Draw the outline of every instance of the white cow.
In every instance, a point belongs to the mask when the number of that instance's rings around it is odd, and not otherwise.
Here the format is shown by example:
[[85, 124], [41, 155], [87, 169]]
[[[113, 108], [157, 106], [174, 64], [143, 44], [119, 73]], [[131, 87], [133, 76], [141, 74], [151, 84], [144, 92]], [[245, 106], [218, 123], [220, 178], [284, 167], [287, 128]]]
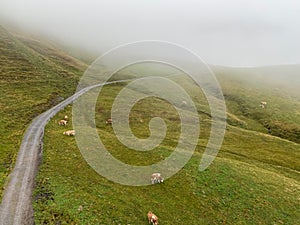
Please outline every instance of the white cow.
[[260, 103], [261, 108], [265, 108], [267, 104], [267, 102], [263, 101]]
[[151, 176], [151, 184], [162, 183], [164, 180], [160, 173], [153, 173]]
[[61, 126], [66, 126], [67, 125], [67, 121], [65, 120], [61, 120], [57, 123]]
[[70, 130], [63, 132], [64, 135], [71, 136], [75, 136], [75, 130]]

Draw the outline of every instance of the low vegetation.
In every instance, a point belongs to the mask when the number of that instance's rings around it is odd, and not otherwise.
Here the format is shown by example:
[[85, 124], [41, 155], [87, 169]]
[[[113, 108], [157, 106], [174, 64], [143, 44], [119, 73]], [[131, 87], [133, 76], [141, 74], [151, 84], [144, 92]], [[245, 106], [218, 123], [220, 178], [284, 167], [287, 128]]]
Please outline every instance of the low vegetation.
[[[240, 122], [232, 125], [238, 125], [244, 128], [267, 133], [268, 132], [272, 135], [287, 139], [300, 144], [300, 119], [299, 115], [300, 103], [300, 96], [298, 88], [300, 67], [296, 65], [292, 66], [280, 66], [244, 69], [236, 69], [217, 67], [213, 68], [222, 84], [222, 88], [225, 96], [226, 102], [229, 112], [240, 118]], [[260, 101], [266, 101], [267, 105], [263, 110], [260, 106]]]
[[[66, 128], [59, 127], [56, 122], [66, 114], [71, 115], [71, 106], [60, 113], [47, 125], [44, 147], [44, 158], [38, 178], [38, 183], [35, 193], [35, 212], [36, 224], [147, 224], [147, 211], [153, 211], [159, 218], [160, 224], [295, 224], [300, 218], [299, 206], [300, 186], [299, 168], [300, 152], [300, 147], [298, 143], [270, 135], [259, 119], [250, 116], [255, 112], [261, 112], [260, 119], [269, 119], [269, 114], [259, 107], [260, 98], [255, 95], [249, 103], [246, 98], [247, 87], [240, 85], [239, 101], [235, 99], [227, 99], [231, 89], [226, 89], [227, 83], [222, 83], [226, 95], [229, 121], [223, 146], [213, 164], [203, 172], [198, 171], [199, 162], [206, 145], [210, 129], [210, 118], [207, 104], [203, 95], [189, 79], [184, 78], [179, 74], [173, 73], [170, 78], [185, 87], [196, 103], [201, 123], [202, 132], [194, 155], [181, 171], [163, 183], [151, 186], [141, 187], [124, 186], [110, 181], [95, 172], [83, 158], [76, 144], [75, 139], [62, 136], [63, 130], [72, 128], [71, 124]], [[180, 130], [178, 113], [167, 102], [154, 98], [147, 98], [137, 103], [133, 108], [130, 116], [131, 126], [134, 134], [140, 138], [149, 137], [148, 123], [151, 118], [158, 116], [164, 119], [168, 127], [168, 133], [161, 145], [149, 152], [137, 152], [126, 148], [117, 139], [110, 124], [105, 124], [105, 120], [110, 117], [112, 103], [115, 97], [125, 84], [114, 84], [103, 88], [96, 107], [96, 126], [100, 137], [103, 143], [112, 155], [123, 162], [134, 165], [147, 165], [161, 160], [171, 154], [177, 144], [178, 136]], [[247, 117], [239, 107], [240, 102], [244, 102], [243, 110], [248, 113]], [[274, 96], [272, 101], [279, 101], [280, 97]], [[129, 68], [124, 70], [127, 77]]]
[[[75, 138], [63, 135], [64, 131], [72, 129], [72, 105], [68, 106], [50, 121], [45, 129], [43, 159], [38, 176], [34, 196], [35, 224], [148, 224], [147, 212], [152, 211], [158, 216], [160, 224], [272, 224], [297, 224], [300, 220], [300, 148], [299, 139], [300, 110], [299, 93], [293, 86], [293, 82], [280, 82], [283, 73], [291, 79], [299, 79], [293, 75], [300, 71], [298, 67], [243, 69], [213, 67], [225, 96], [227, 108], [227, 128], [223, 145], [215, 161], [207, 170], [200, 172], [198, 167], [208, 140], [211, 124], [210, 111], [205, 97], [195, 84], [176, 70], [151, 64], [144, 64], [126, 68], [110, 79], [136, 78], [142, 73], [148, 75], [164, 73], [171, 79], [184, 87], [196, 104], [201, 125], [201, 133], [195, 152], [189, 162], [175, 175], [161, 184], [142, 187], [124, 186], [110, 181], [95, 172], [84, 159], [76, 144]], [[0, 105], [1, 109], [0, 132], [0, 188], [2, 194], [5, 181], [13, 166], [25, 129], [34, 117], [71, 95], [75, 90], [79, 79], [86, 66], [51, 45], [26, 37], [12, 35], [0, 27]], [[172, 153], [177, 143], [180, 132], [180, 119], [174, 107], [161, 99], [149, 97], [140, 101], [133, 107], [130, 117], [132, 131], [138, 138], [145, 138], [150, 135], [148, 126], [150, 119], [157, 116], [163, 118], [169, 128], [166, 137], [160, 145], [151, 151], [139, 152], [126, 148], [116, 137], [111, 125], [105, 124], [105, 120], [111, 116], [111, 107], [115, 97], [126, 84], [115, 84], [103, 87], [95, 109], [96, 128], [103, 143], [114, 157], [124, 162], [134, 165], [148, 165], [163, 159]], [[59, 126], [58, 121], [62, 119], [68, 114], [68, 126]], [[261, 101], [267, 101], [267, 107], [263, 109], [259, 105]]]
[[[44, 111], [52, 107], [74, 92], [79, 78], [85, 67], [83, 64], [55, 49], [49, 45], [45, 45], [31, 39], [12, 35], [3, 28], [0, 27], [0, 103], [1, 110], [0, 113], [0, 176], [0, 195], [1, 197], [6, 177], [12, 170], [21, 141], [26, 128], [31, 123], [32, 119]], [[55, 55], [55, 60], [52, 55]]]

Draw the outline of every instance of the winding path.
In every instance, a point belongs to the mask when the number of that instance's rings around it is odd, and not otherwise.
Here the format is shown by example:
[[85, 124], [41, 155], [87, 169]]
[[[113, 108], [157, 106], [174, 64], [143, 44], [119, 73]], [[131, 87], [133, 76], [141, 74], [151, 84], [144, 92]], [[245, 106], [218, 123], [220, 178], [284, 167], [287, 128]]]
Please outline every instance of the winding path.
[[5, 190], [0, 208], [0, 225], [30, 225], [34, 224], [32, 200], [32, 195], [35, 183], [35, 180], [40, 162], [42, 153], [44, 129], [49, 120], [60, 111], [83, 94], [94, 88], [115, 83], [126, 82], [130, 80], [121, 80], [117, 81], [107, 82], [87, 87], [79, 91], [54, 107], [43, 113], [34, 120], [26, 131], [21, 144], [15, 166], [12, 172], [7, 179], [9, 180], [9, 184], [5, 188]]

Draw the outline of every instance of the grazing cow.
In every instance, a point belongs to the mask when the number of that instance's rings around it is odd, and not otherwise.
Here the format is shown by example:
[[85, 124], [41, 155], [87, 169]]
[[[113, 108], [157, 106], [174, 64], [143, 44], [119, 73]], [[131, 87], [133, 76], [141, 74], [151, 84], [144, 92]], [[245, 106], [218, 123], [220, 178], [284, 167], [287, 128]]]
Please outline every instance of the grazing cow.
[[64, 117], [64, 120], [68, 120], [68, 116], [66, 114]]
[[66, 126], [67, 125], [67, 121], [65, 120], [61, 120], [57, 123], [61, 126]]
[[112, 118], [108, 118], [108, 120], [107, 118], [105, 123], [108, 124], [112, 124], [113, 121]]
[[78, 211], [82, 211], [83, 210], [83, 206], [81, 204], [78, 208]]
[[158, 217], [150, 211], [149, 211], [147, 215], [148, 216], [148, 220], [149, 224], [156, 225], [158, 225]]
[[164, 180], [160, 173], [153, 173], [151, 176], [151, 184], [162, 183]]
[[260, 103], [261, 108], [265, 108], [267, 104], [267, 102], [263, 101]]
[[75, 136], [75, 130], [70, 130], [63, 132], [64, 135], [71, 136]]

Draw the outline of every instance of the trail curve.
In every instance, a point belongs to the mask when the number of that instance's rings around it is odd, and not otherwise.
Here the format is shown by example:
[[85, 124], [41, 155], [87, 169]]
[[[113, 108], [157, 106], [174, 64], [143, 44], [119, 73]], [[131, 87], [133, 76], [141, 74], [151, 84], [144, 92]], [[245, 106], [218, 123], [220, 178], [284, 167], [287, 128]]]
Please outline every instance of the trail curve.
[[35, 183], [35, 179], [37, 174], [42, 154], [44, 129], [49, 120], [59, 112], [83, 94], [94, 88], [110, 84], [125, 82], [130, 80], [117, 80], [119, 81], [114, 81], [98, 84], [84, 88], [74, 94], [62, 102], [35, 118], [26, 131], [23, 138], [18, 154], [15, 166], [9, 177], [8, 175], [9, 182], [5, 189], [0, 207], [0, 225], [30, 225], [34, 224], [32, 200], [32, 195]]

